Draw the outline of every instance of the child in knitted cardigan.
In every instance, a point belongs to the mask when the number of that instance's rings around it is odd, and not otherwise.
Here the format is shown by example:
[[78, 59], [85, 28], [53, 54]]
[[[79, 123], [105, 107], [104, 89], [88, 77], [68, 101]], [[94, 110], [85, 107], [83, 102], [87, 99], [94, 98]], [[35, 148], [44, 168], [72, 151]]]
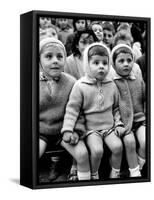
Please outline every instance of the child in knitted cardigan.
[[[39, 130], [40, 134], [39, 138], [39, 156], [42, 156], [46, 149], [47, 145], [51, 145], [55, 144], [60, 143], [62, 139], [61, 130], [64, 117], [65, 108], [72, 88], [76, 80], [71, 76], [63, 72], [64, 67], [66, 60], [66, 53], [65, 48], [61, 41], [54, 38], [49, 37], [41, 40], [40, 43], [40, 67], [42, 68], [43, 74], [45, 77], [40, 80], [40, 105], [39, 126]], [[82, 141], [77, 143], [76, 148], [77, 150], [81, 148], [83, 150], [80, 155], [82, 156], [82, 160], [77, 158], [77, 162], [79, 163], [79, 168], [84, 171], [85, 170], [89, 171], [89, 165], [87, 160], [88, 156], [85, 159], [84, 155], [86, 155], [87, 151], [84, 143]], [[75, 126], [75, 130], [82, 136], [85, 131], [83, 119], [80, 118]], [[74, 134], [72, 138], [72, 144], [75, 144], [79, 137]]]
[[[119, 101], [119, 97], [118, 90], [116, 86], [113, 81], [107, 78], [110, 66], [110, 53], [107, 47], [100, 43], [93, 43], [87, 47], [84, 53], [84, 64], [86, 75], [77, 81], [73, 87], [70, 96], [66, 109], [62, 131], [63, 135], [67, 144], [63, 145], [66, 150], [73, 155], [75, 159], [80, 156], [81, 161], [83, 159], [83, 155], [81, 157], [82, 149], [78, 149], [74, 155], [72, 152], [73, 145], [71, 145], [72, 141], [71, 137], [73, 137], [74, 133], [74, 127], [78, 116], [81, 110], [83, 111], [85, 117], [86, 131], [86, 135], [85, 140], [90, 154], [89, 159], [91, 168], [89, 173], [91, 173], [91, 179], [99, 179], [98, 171], [103, 153], [103, 139], [111, 151], [112, 154], [111, 159], [112, 170], [110, 174], [110, 178], [118, 178], [119, 176], [122, 156], [122, 143], [119, 137], [114, 133], [117, 132], [120, 134], [124, 131], [123, 124], [120, 120], [119, 107], [118, 109]], [[78, 170], [78, 178], [81, 174]]]
[[[145, 162], [145, 117], [144, 108], [145, 94], [144, 81], [138, 76], [133, 73], [132, 69], [134, 62], [134, 55], [132, 49], [127, 45], [123, 44], [119, 44], [113, 48], [111, 55], [112, 59], [112, 63], [114, 68], [116, 72], [114, 80], [119, 90], [120, 96], [120, 111], [123, 122], [126, 130], [123, 135], [119, 135], [119, 137], [123, 138], [124, 145], [125, 145], [127, 161], [129, 166], [130, 176], [131, 177], [141, 176], [140, 171], [142, 169]], [[136, 137], [139, 144], [138, 157], [136, 153], [136, 143], [134, 133]]]

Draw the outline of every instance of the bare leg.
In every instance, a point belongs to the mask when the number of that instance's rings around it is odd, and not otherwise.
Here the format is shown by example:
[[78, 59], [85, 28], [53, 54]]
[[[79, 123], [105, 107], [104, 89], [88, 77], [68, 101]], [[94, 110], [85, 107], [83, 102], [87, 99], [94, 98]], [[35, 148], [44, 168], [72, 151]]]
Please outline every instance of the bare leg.
[[41, 158], [41, 157], [44, 153], [47, 146], [47, 144], [44, 140], [40, 139], [39, 140], [39, 158]]
[[122, 143], [120, 138], [116, 136], [114, 132], [111, 133], [111, 134], [106, 137], [105, 138], [104, 140], [107, 145], [112, 153], [111, 160], [111, 164], [114, 169], [120, 169], [121, 165], [122, 156], [122, 152], [123, 148]]
[[129, 167], [130, 168], [132, 169], [133, 168], [137, 167], [138, 163], [136, 151], [136, 143], [135, 138], [133, 134], [134, 133], [131, 133], [129, 134], [125, 136], [124, 136], [123, 140], [125, 145], [126, 152], [126, 156]]
[[87, 149], [83, 141], [81, 140], [80, 139], [77, 145], [71, 145], [63, 141], [62, 140], [61, 144], [72, 156], [76, 161], [77, 163], [77, 170], [81, 172], [85, 172], [90, 171], [89, 161], [89, 157]]
[[146, 141], [145, 134], [145, 126], [140, 126], [136, 132], [137, 139], [139, 143], [138, 156], [138, 161], [140, 168], [141, 171], [146, 161], [145, 150]]
[[139, 144], [139, 146], [138, 153], [140, 157], [145, 158], [145, 126], [140, 126], [136, 132], [136, 136], [138, 140]]
[[101, 161], [103, 153], [103, 143], [102, 138], [98, 135], [94, 134], [90, 134], [87, 138], [87, 145], [90, 151], [90, 156], [91, 172], [92, 174], [98, 172], [98, 171]]

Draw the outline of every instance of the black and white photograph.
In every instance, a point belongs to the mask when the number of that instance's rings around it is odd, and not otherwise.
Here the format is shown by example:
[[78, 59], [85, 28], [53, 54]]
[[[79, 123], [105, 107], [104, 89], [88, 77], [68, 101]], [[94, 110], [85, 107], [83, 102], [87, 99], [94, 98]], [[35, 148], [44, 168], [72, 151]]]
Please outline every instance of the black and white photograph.
[[[27, 140], [31, 142], [32, 146], [27, 152], [23, 149], [26, 144], [24, 131], [29, 129], [23, 125], [23, 135], [21, 132], [21, 154], [25, 153], [30, 164], [21, 157], [21, 184], [34, 188], [43, 188], [98, 185], [125, 183], [146, 182], [150, 182], [150, 71], [150, 18], [87, 14], [68, 13], [47, 11], [35, 11], [20, 17], [23, 24], [21, 28], [21, 34], [24, 33], [26, 21], [32, 19], [32, 36], [28, 36], [32, 42], [31, 55], [32, 63], [31, 76], [30, 74], [31, 83], [24, 85], [27, 89], [27, 93], [32, 92], [31, 96], [32, 100], [29, 109], [32, 109], [32, 117], [29, 122], [29, 126], [33, 126]], [[21, 74], [24, 80], [24, 74], [27, 69], [24, 69]], [[30, 173], [23, 171], [29, 166]], [[32, 175], [31, 184], [28, 176]], [[26, 94], [23, 94], [24, 102]], [[27, 110], [27, 116], [31, 113]], [[22, 45], [26, 45], [25, 40]], [[32, 88], [29, 92], [27, 88]]]

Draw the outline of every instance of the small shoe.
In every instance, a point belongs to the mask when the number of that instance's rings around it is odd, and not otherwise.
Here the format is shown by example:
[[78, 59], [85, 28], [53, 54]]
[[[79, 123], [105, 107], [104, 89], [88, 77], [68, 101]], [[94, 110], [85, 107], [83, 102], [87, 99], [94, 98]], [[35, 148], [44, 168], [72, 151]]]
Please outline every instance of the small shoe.
[[77, 170], [73, 170], [73, 172], [72, 170], [68, 176], [68, 181], [73, 181], [74, 182], [78, 180], [77, 174]]
[[114, 179], [116, 178], [120, 178], [120, 172], [111, 171], [109, 178]]
[[58, 163], [53, 163], [49, 168], [49, 173], [48, 178], [51, 182], [52, 181], [58, 178], [59, 174], [60, 175], [57, 169], [56, 170], [57, 164]]

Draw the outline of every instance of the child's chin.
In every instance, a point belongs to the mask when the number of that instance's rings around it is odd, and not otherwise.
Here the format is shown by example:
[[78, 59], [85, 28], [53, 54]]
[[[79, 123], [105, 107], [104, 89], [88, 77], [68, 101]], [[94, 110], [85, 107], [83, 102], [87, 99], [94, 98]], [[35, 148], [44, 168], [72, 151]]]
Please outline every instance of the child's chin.
[[59, 73], [53, 73], [49, 75], [54, 79], [59, 79], [60, 75], [61, 77], [61, 72]]

